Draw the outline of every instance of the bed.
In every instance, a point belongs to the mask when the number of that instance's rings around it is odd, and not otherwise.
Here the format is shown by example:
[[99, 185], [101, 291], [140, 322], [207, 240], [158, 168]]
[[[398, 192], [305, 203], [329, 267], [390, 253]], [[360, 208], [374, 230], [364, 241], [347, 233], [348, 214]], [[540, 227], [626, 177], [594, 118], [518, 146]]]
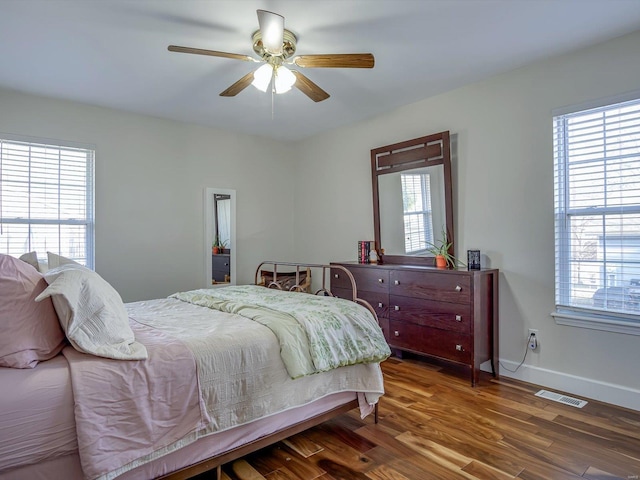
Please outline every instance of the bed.
[[[380, 364], [390, 353], [371, 306], [357, 297], [357, 289], [352, 276], [353, 302], [332, 297], [327, 283], [330, 266], [266, 262], [256, 270], [256, 284], [262, 283], [261, 271], [271, 275], [268, 285], [229, 286], [176, 293], [168, 298], [123, 304], [113, 289], [94, 272], [77, 265], [64, 264], [43, 274], [12, 257], [0, 255], [0, 320], [4, 336], [0, 343], [0, 384], [4, 390], [0, 398], [0, 479], [182, 479], [207, 471], [219, 471], [221, 465], [357, 407], [363, 417], [374, 413], [377, 422], [377, 403], [384, 390]], [[128, 325], [104, 333], [122, 318], [123, 311]], [[299, 285], [310, 291], [312, 270], [317, 288], [311, 293], [300, 293]], [[46, 341], [31, 338], [35, 328]], [[325, 321], [313, 320], [318, 311]], [[18, 309], [15, 304], [24, 301], [26, 308]]]

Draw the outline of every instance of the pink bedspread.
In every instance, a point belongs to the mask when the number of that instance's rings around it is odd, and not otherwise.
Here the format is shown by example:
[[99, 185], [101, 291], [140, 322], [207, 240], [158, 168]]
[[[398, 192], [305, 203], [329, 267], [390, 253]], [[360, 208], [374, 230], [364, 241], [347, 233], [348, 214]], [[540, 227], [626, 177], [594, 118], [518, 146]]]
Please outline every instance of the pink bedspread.
[[77, 448], [72, 392], [67, 361], [63, 356], [59, 355], [47, 361], [41, 362], [33, 369], [0, 368], [0, 473], [22, 465], [32, 464], [67, 455], [75, 452]]
[[66, 347], [63, 352], [69, 363], [74, 395], [78, 443], [81, 462], [86, 478], [112, 478], [135, 466], [136, 460], [163, 449], [165, 453], [181, 446], [174, 444], [189, 433], [202, 427], [207, 423], [206, 410], [201, 407], [195, 360], [189, 349], [178, 340], [159, 331], [131, 321], [136, 339], [146, 346], [149, 356], [148, 361], [123, 361], [100, 358], [78, 352], [71, 347]]

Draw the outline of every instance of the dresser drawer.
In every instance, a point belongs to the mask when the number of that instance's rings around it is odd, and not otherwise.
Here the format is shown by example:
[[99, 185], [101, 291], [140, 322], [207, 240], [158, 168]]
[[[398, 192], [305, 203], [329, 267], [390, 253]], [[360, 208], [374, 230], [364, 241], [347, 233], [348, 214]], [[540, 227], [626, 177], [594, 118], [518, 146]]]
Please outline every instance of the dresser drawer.
[[455, 332], [450, 332], [438, 329], [415, 324], [389, 320], [389, 343], [391, 347], [410, 350], [419, 353], [423, 353], [463, 363], [470, 363], [471, 359], [471, 336]]
[[390, 272], [389, 287], [390, 294], [412, 297], [430, 300], [435, 300], [452, 303], [468, 304], [471, 300], [471, 279], [468, 275], [452, 273], [439, 273], [431, 271], [429, 275], [419, 271], [394, 270]]
[[212, 255], [212, 266], [213, 270], [221, 272], [230, 273], [230, 259], [229, 255]]
[[[388, 293], [389, 273], [387, 270], [372, 268], [357, 268], [350, 267], [349, 270], [355, 278], [358, 291], [377, 292]], [[338, 288], [342, 288], [351, 289], [351, 284], [346, 272], [339, 269], [331, 269], [331, 289]]]
[[[362, 299], [371, 304], [379, 318], [387, 318], [389, 311], [389, 296], [385, 293], [362, 291], [358, 288], [358, 298]], [[331, 292], [337, 297], [349, 300], [352, 300], [352, 292], [350, 288], [346, 289], [332, 287]]]
[[216, 282], [227, 282], [230, 274], [230, 259], [229, 255], [212, 255], [212, 280]]
[[361, 298], [371, 304], [379, 318], [388, 318], [389, 314], [389, 295], [385, 293], [362, 291], [358, 289], [358, 297]]
[[352, 294], [353, 296], [351, 289], [343, 288], [339, 288], [332, 285], [331, 288], [331, 293], [336, 297], [348, 300], [352, 300]]
[[389, 303], [389, 318], [393, 320], [412, 323], [438, 328], [444, 330], [468, 334], [472, 333], [471, 330], [471, 309], [470, 305], [443, 302], [391, 295]]
[[390, 340], [390, 333], [389, 320], [386, 318], [379, 317], [379, 325], [384, 335], [386, 341], [387, 341], [388, 344]]

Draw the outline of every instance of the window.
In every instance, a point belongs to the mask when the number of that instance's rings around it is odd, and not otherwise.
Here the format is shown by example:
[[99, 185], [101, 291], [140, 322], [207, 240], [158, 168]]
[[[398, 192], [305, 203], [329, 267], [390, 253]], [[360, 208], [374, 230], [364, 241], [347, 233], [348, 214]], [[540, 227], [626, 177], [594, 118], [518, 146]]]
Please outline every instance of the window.
[[632, 100], [602, 107], [565, 114], [554, 117], [556, 286], [556, 318], [575, 321], [558, 323], [578, 324], [591, 321], [589, 327], [640, 334], [640, 100]]
[[405, 253], [418, 253], [425, 250], [429, 243], [433, 243], [433, 234], [431, 200], [430, 175], [426, 173], [419, 174], [401, 174], [401, 183], [403, 199], [405, 241]]
[[94, 252], [94, 206], [93, 183], [94, 150], [77, 146], [55, 145], [23, 139], [0, 137], [0, 252], [15, 256], [35, 250], [43, 261], [47, 251], [61, 255], [93, 268]]

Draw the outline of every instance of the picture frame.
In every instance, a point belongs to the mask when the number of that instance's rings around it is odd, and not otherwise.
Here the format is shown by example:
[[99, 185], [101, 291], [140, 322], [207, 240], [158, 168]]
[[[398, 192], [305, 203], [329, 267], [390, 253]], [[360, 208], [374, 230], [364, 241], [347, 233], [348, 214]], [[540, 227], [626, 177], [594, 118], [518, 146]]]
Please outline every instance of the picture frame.
[[480, 250], [467, 250], [467, 262], [468, 270], [481, 270], [481, 257]]

